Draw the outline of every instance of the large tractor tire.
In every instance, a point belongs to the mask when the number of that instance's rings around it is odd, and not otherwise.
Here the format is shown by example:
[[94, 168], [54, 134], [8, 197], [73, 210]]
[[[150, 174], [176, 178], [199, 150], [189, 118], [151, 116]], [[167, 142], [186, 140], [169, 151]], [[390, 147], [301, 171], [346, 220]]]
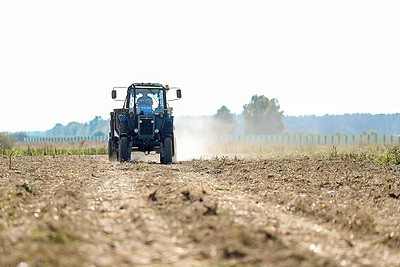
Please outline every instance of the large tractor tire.
[[119, 151], [119, 160], [120, 162], [129, 161], [131, 160], [131, 149], [132, 149], [129, 143], [128, 137], [122, 137], [120, 138]]
[[118, 160], [118, 146], [117, 148], [118, 137], [113, 137], [115, 138], [110, 138], [108, 142], [108, 152], [109, 160], [113, 162]]
[[172, 138], [168, 138], [170, 137], [166, 138], [165, 138], [162, 146], [162, 150], [160, 154], [160, 162], [163, 164], [168, 164], [172, 163], [173, 159], [173, 145]]

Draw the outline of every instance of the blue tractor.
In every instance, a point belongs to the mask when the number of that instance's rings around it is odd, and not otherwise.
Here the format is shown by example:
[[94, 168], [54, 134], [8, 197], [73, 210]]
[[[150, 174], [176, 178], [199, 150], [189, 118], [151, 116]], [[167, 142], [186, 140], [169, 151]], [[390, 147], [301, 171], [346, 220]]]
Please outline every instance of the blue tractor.
[[164, 86], [158, 83], [134, 83], [127, 87], [114, 87], [112, 91], [112, 98], [117, 100], [117, 93], [116, 89], [126, 88], [127, 92], [122, 109], [115, 109], [111, 112], [110, 127], [108, 146], [109, 157], [110, 161], [130, 161], [132, 152], [138, 151], [147, 154], [152, 153], [156, 153], [160, 155], [160, 161], [163, 165], [175, 162], [177, 153], [174, 132], [174, 118], [172, 115], [172, 108], [168, 106], [167, 93], [170, 90], [176, 90], [176, 100], [181, 98], [181, 90], [178, 88], [171, 88], [167, 85]]

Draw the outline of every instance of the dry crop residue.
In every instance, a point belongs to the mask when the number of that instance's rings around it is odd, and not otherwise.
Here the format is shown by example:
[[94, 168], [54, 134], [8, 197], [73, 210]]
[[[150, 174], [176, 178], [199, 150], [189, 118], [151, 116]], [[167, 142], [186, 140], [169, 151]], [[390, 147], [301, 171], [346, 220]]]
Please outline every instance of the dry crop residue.
[[166, 265], [179, 266], [241, 265], [260, 266], [398, 266], [400, 261], [400, 196], [399, 165], [378, 163], [365, 159], [354, 160], [294, 159], [240, 159], [218, 158], [210, 160], [193, 160], [171, 165], [162, 165], [149, 162], [123, 163], [110, 163], [105, 156], [56, 156], [14, 157], [10, 166], [9, 157], [0, 157], [0, 266], [16, 266], [22, 262], [35, 266], [61, 265], [82, 266]]

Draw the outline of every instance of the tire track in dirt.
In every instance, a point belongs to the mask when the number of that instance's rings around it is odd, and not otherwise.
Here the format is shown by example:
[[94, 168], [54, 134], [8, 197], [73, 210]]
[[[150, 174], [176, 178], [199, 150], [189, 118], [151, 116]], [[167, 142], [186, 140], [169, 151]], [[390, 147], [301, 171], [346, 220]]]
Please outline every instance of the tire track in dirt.
[[[186, 257], [192, 253], [191, 251], [178, 245], [173, 232], [164, 218], [150, 206], [147, 197], [150, 188], [154, 184], [163, 182], [164, 177], [159, 174], [160, 170], [152, 170], [166, 167], [159, 165], [153, 167], [147, 163], [143, 163], [135, 165], [130, 163], [121, 164], [117, 163], [112, 164], [112, 170], [107, 171], [103, 180], [96, 194], [102, 198], [93, 209], [101, 213], [100, 218], [96, 215], [97, 225], [105, 234], [103, 242], [112, 248], [102, 254], [91, 259], [99, 265], [111, 265], [116, 263], [116, 259], [118, 260], [117, 264], [139, 265], [146, 264], [168, 264], [179, 261], [181, 258]], [[93, 245], [92, 249], [95, 256], [97, 247]]]
[[[57, 156], [53, 157], [15, 157], [14, 169], [8, 169], [7, 158], [0, 159], [0, 177], [2, 181], [0, 195], [1, 210], [0, 223], [0, 265], [15, 266], [20, 262], [27, 262], [30, 266], [49, 265], [125, 266], [140, 265], [207, 266], [214, 265], [297, 266], [398, 266], [400, 256], [398, 200], [388, 196], [397, 193], [399, 166], [385, 166], [363, 161], [359, 162], [277, 159], [238, 159], [218, 158], [211, 160], [193, 160], [171, 165], [162, 165], [151, 162], [111, 163], [103, 156]], [[380, 208], [380, 214], [387, 214], [388, 221], [373, 217]], [[326, 194], [326, 190], [334, 190], [335, 197]]]

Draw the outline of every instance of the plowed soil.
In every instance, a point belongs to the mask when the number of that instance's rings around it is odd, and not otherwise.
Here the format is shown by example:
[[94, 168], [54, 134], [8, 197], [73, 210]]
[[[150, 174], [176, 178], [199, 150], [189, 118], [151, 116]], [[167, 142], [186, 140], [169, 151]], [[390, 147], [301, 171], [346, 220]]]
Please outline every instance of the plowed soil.
[[0, 266], [135, 266], [139, 265], [164, 266], [400, 266], [400, 166], [389, 163], [379, 163], [363, 157], [329, 159], [304, 157], [268, 158], [217, 158], [185, 161], [170, 165], [141, 161], [125, 163], [111, 163], [106, 156], [13, 156], [0, 158]]

